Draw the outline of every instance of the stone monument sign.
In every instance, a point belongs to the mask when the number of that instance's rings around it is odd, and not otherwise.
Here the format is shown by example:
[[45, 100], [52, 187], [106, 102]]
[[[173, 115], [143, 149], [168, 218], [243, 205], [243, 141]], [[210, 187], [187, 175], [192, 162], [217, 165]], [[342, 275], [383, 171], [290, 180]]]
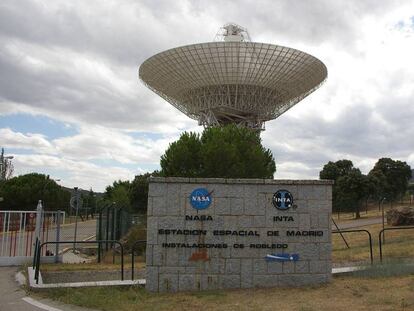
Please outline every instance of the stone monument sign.
[[313, 285], [328, 282], [331, 277], [331, 220], [332, 182], [324, 180], [294, 180], [191, 178], [169, 178], [155, 177], [150, 180], [148, 201], [146, 268], [146, 289], [155, 292], [264, 287]]

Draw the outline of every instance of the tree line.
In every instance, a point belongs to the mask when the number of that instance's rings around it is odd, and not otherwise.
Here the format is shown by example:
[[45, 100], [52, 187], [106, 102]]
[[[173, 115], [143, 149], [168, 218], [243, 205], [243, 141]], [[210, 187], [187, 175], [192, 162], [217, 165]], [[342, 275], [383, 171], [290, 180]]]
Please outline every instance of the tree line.
[[42, 200], [46, 210], [64, 210], [68, 207], [71, 194], [59, 185], [47, 175], [36, 173], [30, 173], [0, 181], [0, 198], [2, 198], [0, 205], [0, 209], [5, 210], [35, 210], [39, 200]]
[[113, 182], [113, 184], [106, 187], [106, 189], [103, 195], [103, 201], [105, 205], [113, 204], [126, 210], [132, 213], [146, 213], [148, 197], [149, 179], [150, 176], [159, 176], [159, 171], [154, 171], [156, 172], [138, 175], [131, 181], [122, 181], [120, 180]]
[[[35, 210], [39, 200], [41, 200], [45, 210], [59, 210], [71, 212], [70, 200], [74, 193], [74, 189], [61, 186], [47, 175], [36, 173], [28, 173], [30, 174], [21, 175], [0, 181], [0, 210]], [[145, 212], [147, 207], [148, 185], [148, 178], [150, 173], [136, 176], [133, 181], [115, 181], [112, 185], [107, 187], [105, 193], [97, 193], [92, 190], [85, 190], [79, 189], [79, 194], [82, 199], [84, 211], [87, 207], [88, 213], [97, 212], [104, 206], [114, 204], [131, 212]]]
[[360, 170], [353, 165], [352, 161], [346, 159], [327, 163], [320, 172], [320, 179], [329, 179], [335, 181], [333, 188], [333, 211], [346, 211], [355, 212], [357, 218], [359, 218], [361, 209], [364, 203], [367, 204], [369, 200], [374, 200], [379, 204], [383, 201], [394, 202], [404, 196], [409, 188], [409, 181], [412, 176], [412, 171], [409, 165], [405, 162], [388, 158], [380, 158], [366, 176]]
[[[234, 125], [204, 129], [202, 134], [184, 132], [177, 141], [170, 144], [160, 159], [160, 171], [138, 175], [131, 181], [114, 181], [112, 185], [107, 186], [103, 194], [96, 194], [91, 190], [82, 192], [82, 196], [86, 205], [92, 208], [98, 209], [109, 204], [115, 204], [133, 213], [145, 213], [147, 209], [148, 193], [148, 181], [150, 176], [246, 178], [272, 178], [276, 170], [276, 164], [272, 152], [264, 147], [258, 133], [246, 128], [240, 128]], [[411, 167], [405, 162], [381, 157], [367, 175], [362, 174], [360, 170], [353, 165], [352, 161], [346, 159], [327, 163], [320, 172], [320, 179], [330, 179], [335, 181], [333, 188], [333, 211], [353, 211], [359, 218], [362, 205], [370, 200], [380, 202], [385, 198], [388, 202], [392, 202], [402, 197], [409, 188], [408, 181], [411, 177]], [[36, 206], [38, 200], [43, 199], [46, 209], [52, 210], [57, 209], [68, 210], [72, 189], [61, 187], [53, 180], [42, 174], [32, 173], [0, 181], [0, 198], [4, 198], [0, 205], [0, 209], [10, 209], [33, 210]]]

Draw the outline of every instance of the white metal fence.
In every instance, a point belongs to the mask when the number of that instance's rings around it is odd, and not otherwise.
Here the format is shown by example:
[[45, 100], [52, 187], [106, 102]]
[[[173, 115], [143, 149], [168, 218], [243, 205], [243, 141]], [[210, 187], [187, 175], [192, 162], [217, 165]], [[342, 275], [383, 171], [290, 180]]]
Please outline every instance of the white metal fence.
[[[37, 236], [42, 242], [51, 241], [56, 241], [59, 237], [59, 226], [65, 222], [65, 212], [42, 212], [41, 204], [36, 211], [0, 211], [0, 265], [17, 264], [26, 261], [32, 257], [34, 252], [34, 244]], [[48, 255], [46, 249], [42, 255]]]

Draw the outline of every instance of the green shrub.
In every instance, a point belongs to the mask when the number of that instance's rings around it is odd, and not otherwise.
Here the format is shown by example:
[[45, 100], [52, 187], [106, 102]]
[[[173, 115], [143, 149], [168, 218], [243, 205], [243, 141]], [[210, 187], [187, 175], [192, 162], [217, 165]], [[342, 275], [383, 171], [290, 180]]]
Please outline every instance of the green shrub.
[[[125, 252], [130, 253], [132, 250], [132, 248], [136, 242], [142, 240], [146, 241], [147, 237], [147, 233], [145, 224], [137, 224], [130, 228], [130, 229], [127, 234], [124, 238], [122, 242], [124, 249]], [[145, 244], [141, 244], [135, 247], [135, 254], [138, 255], [142, 255], [145, 251]]]

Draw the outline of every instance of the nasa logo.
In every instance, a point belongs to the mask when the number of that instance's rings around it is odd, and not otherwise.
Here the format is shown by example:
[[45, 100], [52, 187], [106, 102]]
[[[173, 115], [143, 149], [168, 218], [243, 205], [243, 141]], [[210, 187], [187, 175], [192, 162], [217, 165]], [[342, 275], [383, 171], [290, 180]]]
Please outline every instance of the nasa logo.
[[194, 190], [193, 190], [190, 196], [190, 202], [193, 208], [200, 210], [208, 208], [212, 201], [211, 194], [214, 191], [208, 192], [208, 190], [204, 188], [198, 188]]
[[291, 193], [289, 191], [285, 190], [279, 190], [275, 193], [274, 193], [272, 201], [274, 207], [275, 207], [280, 210], [286, 210], [293, 206], [293, 197]]

